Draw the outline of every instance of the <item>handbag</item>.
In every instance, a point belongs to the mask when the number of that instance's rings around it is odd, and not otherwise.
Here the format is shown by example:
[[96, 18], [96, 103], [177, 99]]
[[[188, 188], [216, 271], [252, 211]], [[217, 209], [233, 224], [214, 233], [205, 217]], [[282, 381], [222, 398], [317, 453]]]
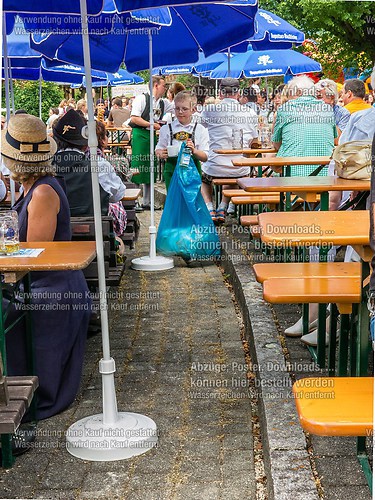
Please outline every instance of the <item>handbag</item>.
[[371, 180], [371, 155], [372, 141], [365, 140], [359, 141], [350, 141], [337, 146], [334, 151], [332, 157], [335, 162], [335, 169], [338, 176], [342, 178], [356, 180]]

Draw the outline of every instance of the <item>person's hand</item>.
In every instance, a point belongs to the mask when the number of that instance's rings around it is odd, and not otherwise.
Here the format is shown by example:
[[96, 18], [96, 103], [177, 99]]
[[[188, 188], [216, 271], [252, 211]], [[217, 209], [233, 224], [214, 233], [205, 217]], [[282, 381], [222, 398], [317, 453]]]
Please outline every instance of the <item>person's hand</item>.
[[154, 123], [154, 129], [155, 131], [160, 130], [161, 126], [159, 123], [155, 122]]
[[168, 157], [168, 152], [166, 148], [164, 149], [157, 149], [155, 152], [156, 156], [161, 159], [167, 159]]
[[192, 154], [194, 154], [195, 145], [194, 145], [193, 141], [189, 138], [186, 142], [186, 146], [190, 149]]

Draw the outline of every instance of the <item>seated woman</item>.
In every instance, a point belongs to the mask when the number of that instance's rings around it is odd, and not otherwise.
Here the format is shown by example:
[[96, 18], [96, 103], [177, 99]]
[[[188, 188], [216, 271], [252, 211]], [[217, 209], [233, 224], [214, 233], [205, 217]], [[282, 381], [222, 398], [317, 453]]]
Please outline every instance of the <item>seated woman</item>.
[[[39, 388], [37, 394], [37, 419], [44, 419], [60, 412], [66, 408], [73, 402], [79, 387], [84, 357], [85, 343], [91, 308], [91, 302], [87, 286], [82, 271], [63, 271], [31, 272], [31, 301], [34, 308], [30, 311], [33, 326], [34, 344], [35, 371], [39, 379]], [[54, 175], [54, 169], [51, 165], [52, 158], [56, 150], [56, 143], [52, 138], [47, 137], [45, 124], [39, 119], [30, 115], [17, 115], [10, 118], [8, 129], [2, 132], [2, 156], [14, 179], [23, 183], [23, 193], [14, 208], [18, 212], [19, 220], [20, 241], [67, 241], [71, 240], [69, 206], [64, 190]], [[7, 334], [6, 341], [8, 375], [27, 375], [26, 338], [24, 322], [20, 322]], [[6, 322], [10, 325], [20, 313], [13, 307]]]

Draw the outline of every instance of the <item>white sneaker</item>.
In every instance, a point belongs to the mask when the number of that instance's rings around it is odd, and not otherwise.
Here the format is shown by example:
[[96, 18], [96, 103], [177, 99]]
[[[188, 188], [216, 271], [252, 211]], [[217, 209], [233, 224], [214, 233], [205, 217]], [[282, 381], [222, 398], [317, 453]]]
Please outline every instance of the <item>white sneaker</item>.
[[235, 214], [235, 205], [231, 202], [229, 202], [228, 209], [227, 208], [227, 213], [228, 215], [232, 215]]
[[[303, 326], [303, 321], [301, 317], [295, 324], [290, 327], [286, 329], [285, 328], [284, 334], [289, 337], [298, 337], [302, 336], [303, 330], [302, 332]], [[309, 331], [311, 331], [317, 328], [317, 320], [315, 320], [309, 324]]]
[[[301, 342], [304, 343], [305, 345], [317, 347], [318, 330], [316, 329], [310, 333], [301, 337]], [[325, 345], [328, 346], [329, 342], [329, 335], [326, 331], [325, 338]]]

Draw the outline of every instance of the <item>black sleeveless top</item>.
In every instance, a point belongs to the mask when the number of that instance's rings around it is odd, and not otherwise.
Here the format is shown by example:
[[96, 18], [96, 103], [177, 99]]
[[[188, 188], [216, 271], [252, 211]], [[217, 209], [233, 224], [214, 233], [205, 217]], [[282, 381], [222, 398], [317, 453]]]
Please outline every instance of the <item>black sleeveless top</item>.
[[19, 233], [20, 241], [27, 241], [28, 215], [27, 207], [31, 200], [34, 190], [41, 185], [48, 185], [52, 187], [58, 195], [60, 200], [60, 210], [57, 217], [56, 233], [55, 231], [54, 241], [71, 241], [70, 214], [69, 204], [64, 190], [58, 180], [52, 176], [46, 176], [37, 179], [26, 195], [22, 195], [13, 208], [17, 211], [19, 218]]

